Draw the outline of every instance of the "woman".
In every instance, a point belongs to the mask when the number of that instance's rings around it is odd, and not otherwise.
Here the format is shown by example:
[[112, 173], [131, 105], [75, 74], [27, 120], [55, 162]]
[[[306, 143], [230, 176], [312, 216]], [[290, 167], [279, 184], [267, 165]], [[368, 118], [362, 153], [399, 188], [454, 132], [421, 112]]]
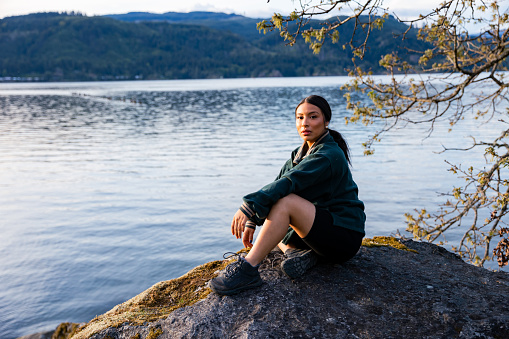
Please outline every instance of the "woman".
[[[276, 245], [283, 251], [285, 258], [281, 265], [282, 271], [292, 278], [298, 277], [315, 265], [319, 258], [336, 263], [342, 263], [353, 257], [360, 247], [364, 233], [365, 216], [363, 203], [358, 199], [358, 190], [349, 168], [349, 149], [341, 134], [328, 128], [332, 113], [329, 105], [325, 99], [319, 96], [313, 95], [301, 100], [295, 111], [296, 127], [304, 142], [301, 147], [293, 151], [291, 158], [284, 165], [275, 181], [267, 185], [260, 190], [244, 197], [244, 202], [233, 218], [231, 229], [237, 239], [242, 238], [244, 246], [252, 248], [244, 258], [240, 256], [215, 278], [211, 280], [210, 286], [212, 290], [221, 295], [228, 295], [261, 285], [262, 281], [258, 270], [259, 264]], [[263, 225], [254, 246], [252, 242], [256, 225]]]

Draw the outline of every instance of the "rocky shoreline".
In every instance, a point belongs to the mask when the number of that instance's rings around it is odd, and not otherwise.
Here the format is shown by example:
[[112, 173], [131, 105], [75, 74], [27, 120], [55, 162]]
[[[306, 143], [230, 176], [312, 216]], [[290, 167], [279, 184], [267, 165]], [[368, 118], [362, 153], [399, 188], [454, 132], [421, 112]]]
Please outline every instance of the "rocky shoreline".
[[388, 237], [368, 238], [355, 258], [342, 265], [320, 264], [303, 277], [293, 280], [284, 275], [279, 268], [281, 253], [275, 250], [262, 262], [261, 273], [264, 284], [259, 288], [233, 296], [218, 297], [207, 288], [207, 283], [227, 262], [218, 261], [199, 266], [180, 278], [158, 283], [141, 294], [84, 324], [61, 324], [56, 331], [22, 337], [24, 339], [80, 339], [135, 338], [139, 339], [172, 338], [278, 338], [282, 337], [319, 338], [509, 338], [509, 273], [495, 272], [467, 264], [454, 254], [436, 245], [408, 240], [401, 241]]

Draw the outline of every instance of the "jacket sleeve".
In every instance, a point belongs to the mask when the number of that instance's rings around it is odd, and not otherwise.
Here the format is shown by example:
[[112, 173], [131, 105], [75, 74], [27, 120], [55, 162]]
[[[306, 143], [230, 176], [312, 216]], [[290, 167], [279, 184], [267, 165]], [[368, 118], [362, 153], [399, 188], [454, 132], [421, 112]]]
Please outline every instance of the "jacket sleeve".
[[280, 175], [280, 178], [265, 186], [261, 190], [247, 195], [243, 198], [244, 202], [240, 209], [248, 218], [258, 225], [262, 224], [264, 220], [268, 215], [272, 206], [280, 199], [292, 193], [297, 193], [321, 181], [330, 179], [332, 172], [330, 161], [327, 157], [319, 154], [310, 154], [300, 163], [286, 172]]

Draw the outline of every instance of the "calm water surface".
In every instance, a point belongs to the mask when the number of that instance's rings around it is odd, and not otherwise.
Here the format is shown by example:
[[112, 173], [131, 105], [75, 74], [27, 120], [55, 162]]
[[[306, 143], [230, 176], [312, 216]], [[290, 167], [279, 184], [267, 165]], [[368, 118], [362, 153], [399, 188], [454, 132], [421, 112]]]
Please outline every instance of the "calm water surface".
[[[339, 77], [314, 78], [210, 80], [135, 82], [0, 84], [0, 265], [0, 332], [5, 339], [54, 328], [61, 322], [86, 322], [162, 280], [172, 279], [205, 262], [220, 259], [225, 251], [238, 251], [243, 245], [230, 234], [229, 224], [243, 197], [274, 179], [293, 149], [302, 144], [294, 126], [293, 111], [300, 99], [310, 94], [321, 94], [329, 100], [333, 109], [332, 128], [342, 131], [352, 147], [353, 170], [367, 214], [367, 236], [386, 235], [405, 229], [403, 214], [417, 207], [432, 207], [440, 200], [436, 192], [447, 191], [455, 178], [446, 171], [445, 155], [433, 153], [441, 149], [441, 144], [456, 146], [468, 143], [464, 135], [493, 133], [488, 126], [463, 121], [453, 134], [438, 130], [428, 139], [421, 126], [408, 126], [393, 132], [377, 146], [375, 156], [363, 157], [360, 145], [375, 128], [358, 125], [344, 126], [345, 106], [339, 86], [348, 79]], [[447, 153], [448, 160], [462, 162], [466, 153]]]

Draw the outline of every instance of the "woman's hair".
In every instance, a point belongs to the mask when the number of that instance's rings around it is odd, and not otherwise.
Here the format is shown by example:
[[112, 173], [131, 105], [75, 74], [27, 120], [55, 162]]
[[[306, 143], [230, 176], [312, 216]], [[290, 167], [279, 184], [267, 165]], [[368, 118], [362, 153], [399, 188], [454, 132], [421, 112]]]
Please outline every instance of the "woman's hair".
[[[295, 110], [296, 111], [300, 105], [304, 103], [308, 103], [318, 107], [321, 111], [324, 116], [326, 122], [330, 122], [332, 116], [332, 112], [330, 106], [327, 101], [323, 97], [316, 95], [310, 95], [302, 100], [297, 106]], [[348, 162], [351, 164], [350, 155], [350, 151], [348, 145], [346, 141], [340, 133], [334, 130], [328, 129], [330, 134], [342, 150], [343, 151]]]

